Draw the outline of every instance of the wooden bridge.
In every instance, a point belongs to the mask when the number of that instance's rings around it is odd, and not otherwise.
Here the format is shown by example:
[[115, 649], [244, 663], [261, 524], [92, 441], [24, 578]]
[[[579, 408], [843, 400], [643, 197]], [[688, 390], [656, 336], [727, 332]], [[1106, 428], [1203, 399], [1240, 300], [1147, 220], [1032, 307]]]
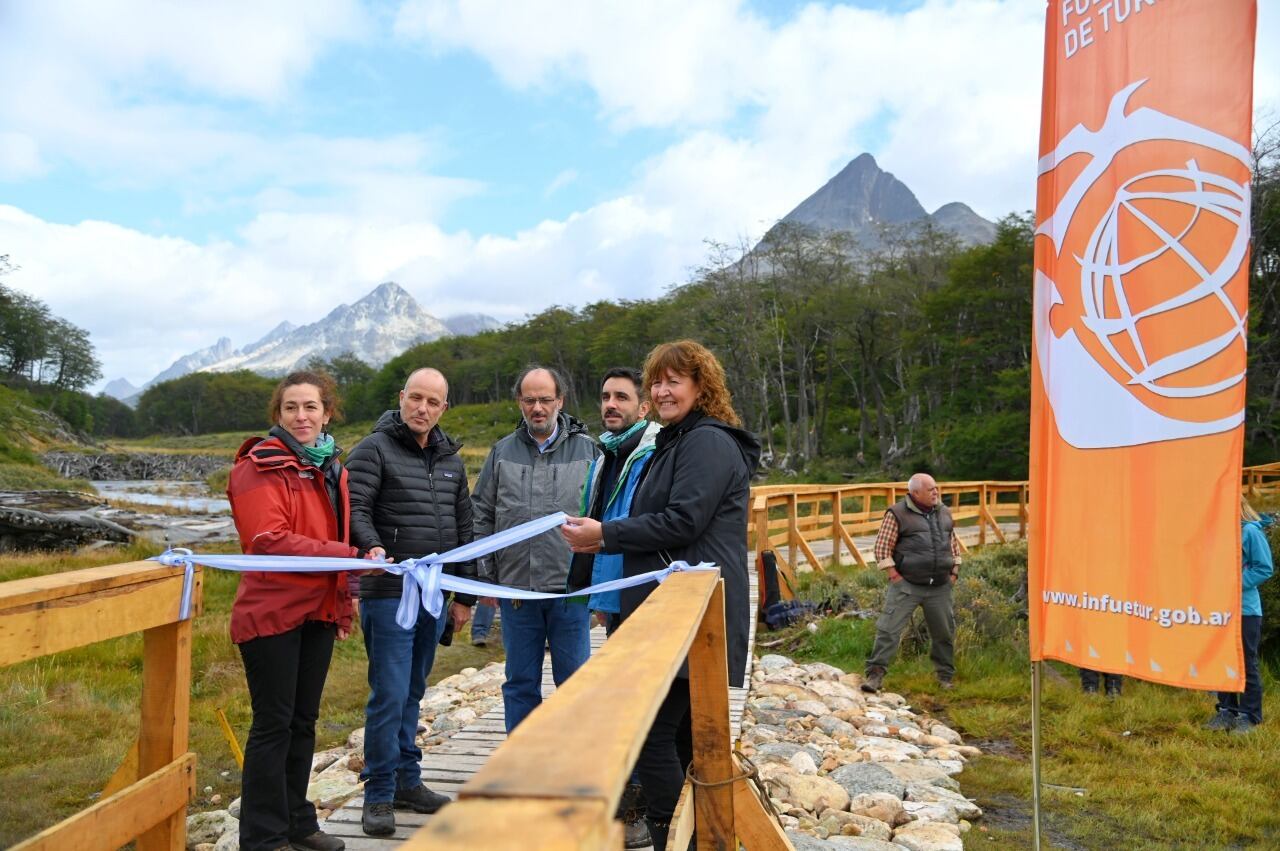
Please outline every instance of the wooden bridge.
[[[612, 819], [645, 735], [683, 659], [688, 656], [693, 698], [694, 776], [711, 785], [685, 788], [668, 847], [674, 848], [697, 827], [698, 849], [746, 847], [749, 851], [790, 847], [785, 837], [745, 779], [731, 749], [746, 690], [727, 681], [722, 581], [712, 573], [691, 573], [672, 576], [605, 643], [596, 638], [592, 659], [506, 738], [499, 713], [491, 713], [424, 759], [424, 778], [458, 799], [433, 817], [394, 837], [404, 849], [622, 848], [622, 825]], [[17, 845], [20, 850], [115, 849], [135, 839], [138, 851], [184, 849], [186, 809], [196, 790], [196, 755], [188, 751], [192, 619], [178, 619], [183, 574], [152, 562], [135, 562], [0, 583], [0, 665], [8, 665], [142, 631], [144, 648], [139, 736], [95, 804]], [[867, 565], [875, 531], [885, 507], [906, 491], [904, 482], [848, 485], [765, 486], [754, 488], [750, 547], [777, 553], [784, 595], [794, 589], [798, 572], [824, 570], [831, 557]], [[1025, 536], [1027, 520], [1026, 482], [958, 482], [940, 484], [966, 547]], [[1242, 488], [1247, 495], [1280, 494], [1279, 463], [1246, 468]], [[338, 810], [327, 825], [344, 834], [352, 851], [379, 847], [358, 833], [358, 807]], [[200, 614], [202, 573], [196, 570], [192, 618]]]

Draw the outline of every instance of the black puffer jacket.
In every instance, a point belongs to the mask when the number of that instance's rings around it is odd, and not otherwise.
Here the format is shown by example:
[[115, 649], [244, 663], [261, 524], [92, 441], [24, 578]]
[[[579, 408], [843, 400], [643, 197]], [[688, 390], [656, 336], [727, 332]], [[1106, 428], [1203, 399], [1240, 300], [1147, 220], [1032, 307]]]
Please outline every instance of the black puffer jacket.
[[[465, 469], [458, 452], [461, 445], [451, 440], [438, 426], [431, 430], [426, 448], [420, 447], [396, 410], [382, 415], [373, 432], [356, 447], [347, 461], [351, 507], [351, 535], [353, 544], [365, 550], [380, 546], [397, 561], [450, 550], [473, 540], [473, 511]], [[403, 577], [387, 574], [360, 578], [360, 597], [400, 597]], [[460, 576], [475, 577], [473, 562], [445, 566], [445, 572]], [[476, 601], [473, 596], [457, 594], [454, 601], [470, 606]]]
[[[750, 612], [747, 554], [747, 526], [750, 509], [750, 478], [760, 459], [760, 444], [752, 434], [692, 410], [679, 424], [665, 426], [657, 435], [655, 453], [645, 468], [644, 477], [633, 500], [629, 517], [603, 523], [603, 551], [624, 553], [623, 574], [629, 577], [665, 567], [670, 561], [713, 562], [719, 565], [724, 584], [728, 672], [732, 686], [744, 683]], [[621, 615], [625, 620], [657, 586], [650, 583], [621, 591]], [[687, 667], [682, 667], [680, 676], [687, 677]]]

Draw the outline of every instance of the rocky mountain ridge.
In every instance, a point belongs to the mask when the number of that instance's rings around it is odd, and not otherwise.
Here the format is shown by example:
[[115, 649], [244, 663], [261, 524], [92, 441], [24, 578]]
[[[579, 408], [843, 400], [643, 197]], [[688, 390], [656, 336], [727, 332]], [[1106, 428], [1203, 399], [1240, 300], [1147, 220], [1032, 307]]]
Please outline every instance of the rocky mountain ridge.
[[859, 249], [873, 251], [883, 246], [883, 231], [904, 228], [909, 230], [928, 224], [954, 236], [965, 246], [991, 242], [997, 227], [961, 202], [951, 202], [940, 207], [931, 214], [924, 208], [909, 187], [892, 174], [881, 169], [871, 154], [863, 153], [849, 162], [842, 170], [785, 216], [762, 238], [761, 245], [769, 245], [781, 226], [797, 225], [823, 232], [843, 232], [851, 235]]
[[501, 327], [498, 321], [487, 315], [474, 313], [458, 315], [442, 320], [425, 311], [405, 289], [394, 282], [385, 282], [351, 305], [340, 305], [318, 321], [300, 326], [284, 320], [259, 340], [237, 349], [229, 337], [220, 337], [214, 345], [183, 356], [140, 388], [135, 388], [123, 379], [110, 382], [103, 391], [132, 404], [148, 386], [198, 371], [221, 372], [245, 369], [267, 376], [282, 375], [316, 357], [327, 359], [349, 352], [376, 368], [410, 347], [449, 335], [464, 336]]

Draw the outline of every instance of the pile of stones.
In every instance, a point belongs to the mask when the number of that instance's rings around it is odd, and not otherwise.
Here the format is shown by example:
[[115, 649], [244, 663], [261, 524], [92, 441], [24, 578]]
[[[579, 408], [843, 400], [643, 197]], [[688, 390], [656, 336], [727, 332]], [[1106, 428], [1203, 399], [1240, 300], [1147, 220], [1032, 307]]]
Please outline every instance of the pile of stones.
[[752, 760], [791, 841], [799, 851], [827, 851], [831, 849], [863, 849], [869, 851], [956, 851], [963, 848], [963, 836], [983, 811], [960, 793], [956, 779], [966, 761], [982, 752], [965, 744], [959, 734], [938, 720], [912, 711], [903, 696], [888, 692], [869, 694], [861, 691], [862, 677], [823, 663], [798, 664], [780, 655], [766, 655], [756, 661], [742, 726], [741, 751]]
[[[420, 719], [417, 742], [425, 753], [499, 705], [501, 700], [500, 688], [505, 679], [503, 663], [493, 662], [481, 669], [467, 668], [428, 688], [420, 705]], [[316, 804], [319, 819], [323, 821], [330, 813], [361, 792], [360, 772], [364, 766], [363, 750], [364, 732], [362, 728], [353, 731], [343, 745], [314, 755], [308, 797]], [[238, 851], [240, 799], [235, 799], [228, 808], [190, 815], [187, 820], [187, 848], [193, 851]]]

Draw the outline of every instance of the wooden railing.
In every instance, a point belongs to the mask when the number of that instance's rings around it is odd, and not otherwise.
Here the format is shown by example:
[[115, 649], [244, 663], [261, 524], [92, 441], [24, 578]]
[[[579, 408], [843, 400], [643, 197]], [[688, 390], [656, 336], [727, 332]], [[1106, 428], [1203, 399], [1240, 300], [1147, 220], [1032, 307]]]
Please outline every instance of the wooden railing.
[[[189, 714], [192, 620], [178, 620], [184, 578], [180, 572], [151, 562], [136, 562], [0, 583], [0, 667], [142, 631], [144, 648], [139, 736], [95, 804], [15, 846], [22, 851], [117, 848], [135, 839], [138, 851], [181, 851], [185, 846], [186, 805], [194, 798], [196, 755], [187, 751]], [[196, 571], [192, 599], [192, 617], [200, 611], [202, 574]]]
[[1280, 493], [1280, 461], [1266, 464], [1253, 466], [1244, 468], [1243, 487], [1245, 495], [1251, 498], [1262, 496], [1274, 496]]
[[[752, 487], [752, 516], [749, 532], [749, 546], [757, 552], [772, 551], [784, 580], [780, 589], [784, 597], [792, 597], [797, 573], [806, 570], [823, 572], [832, 561], [841, 561], [843, 552], [860, 567], [874, 562], [872, 537], [877, 531], [886, 508], [907, 493], [906, 481], [847, 485], [772, 485]], [[976, 528], [976, 544], [981, 546], [991, 542], [1005, 543], [1008, 533], [1002, 525], [1017, 524], [1016, 538], [1026, 538], [1028, 515], [1028, 483], [1024, 481], [987, 481], [979, 482], [939, 482], [939, 487], [959, 530], [963, 549]], [[1280, 495], [1280, 461], [1243, 468], [1242, 493], [1249, 497]], [[830, 541], [831, 555], [819, 555], [813, 547], [817, 541]], [[864, 537], [861, 547], [854, 539]]]
[[692, 775], [710, 786], [694, 785], [693, 823], [673, 824], [668, 848], [683, 848], [695, 823], [699, 850], [714, 849], [787, 849], [792, 846], [748, 785], [731, 750], [723, 584], [715, 573], [701, 572], [672, 575], [623, 623], [598, 652], [510, 735], [459, 793], [458, 800], [437, 815], [405, 844], [406, 851], [437, 849], [584, 849], [622, 849], [622, 826], [613, 816], [649, 729], [687, 653], [694, 753]]
[[[906, 493], [906, 482], [841, 485], [760, 486], [752, 489], [753, 499], [749, 544], [757, 553], [772, 550], [783, 578], [781, 590], [784, 597], [791, 597], [796, 586], [796, 573], [806, 570], [821, 572], [833, 561], [847, 558], [861, 567], [873, 563], [873, 541], [886, 509]], [[962, 548], [967, 538], [982, 546], [990, 542], [1005, 542], [1008, 535], [1001, 524], [1017, 524], [1016, 537], [1025, 538], [1027, 525], [1027, 482], [941, 482], [938, 487], [960, 532]], [[820, 556], [813, 547], [818, 541], [830, 542], [830, 554]]]

